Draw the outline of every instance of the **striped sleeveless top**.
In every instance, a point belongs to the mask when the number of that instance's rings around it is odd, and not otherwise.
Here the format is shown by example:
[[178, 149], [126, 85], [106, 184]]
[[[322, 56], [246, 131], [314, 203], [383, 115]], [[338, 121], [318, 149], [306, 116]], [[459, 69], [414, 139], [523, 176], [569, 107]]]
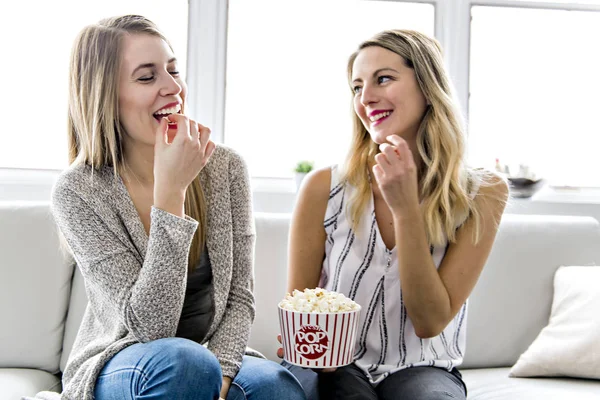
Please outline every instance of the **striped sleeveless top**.
[[[348, 184], [340, 183], [335, 165], [332, 169], [331, 189], [324, 222], [326, 233], [325, 257], [322, 266], [320, 286], [328, 290], [344, 293], [362, 306], [356, 339], [354, 359], [356, 364], [375, 386], [390, 374], [406, 368], [422, 366], [432, 366], [450, 370], [462, 363], [466, 339], [467, 303], [463, 305], [455, 317], [437, 337], [422, 339], [417, 336], [404, 305], [399, 277], [397, 248], [387, 249], [380, 235], [375, 215], [373, 195], [367, 205], [357, 232], [352, 229], [350, 217], [347, 213], [347, 202], [355, 188]], [[439, 268], [448, 244], [430, 249], [434, 264]]]

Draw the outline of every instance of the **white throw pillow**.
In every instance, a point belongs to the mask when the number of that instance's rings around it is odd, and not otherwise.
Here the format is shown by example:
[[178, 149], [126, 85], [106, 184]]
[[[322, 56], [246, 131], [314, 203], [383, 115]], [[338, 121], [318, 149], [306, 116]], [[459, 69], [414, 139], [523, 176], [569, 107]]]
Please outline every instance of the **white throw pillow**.
[[600, 267], [588, 266], [589, 267], [571, 266], [558, 268], [554, 278], [554, 295], [549, 323], [540, 333], [531, 345], [520, 357], [509, 373], [510, 377], [562, 376], [584, 378], [600, 379]]

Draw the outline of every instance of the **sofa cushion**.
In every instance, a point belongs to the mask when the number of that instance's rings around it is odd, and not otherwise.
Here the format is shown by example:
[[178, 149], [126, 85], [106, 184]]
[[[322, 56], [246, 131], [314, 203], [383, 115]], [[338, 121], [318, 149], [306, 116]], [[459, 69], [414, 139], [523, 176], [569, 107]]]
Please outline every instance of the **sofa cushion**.
[[539, 335], [510, 371], [511, 376], [525, 377], [536, 376], [562, 376], [600, 379], [600, 291], [598, 287], [600, 280], [600, 267], [584, 267], [573, 266], [559, 268], [556, 273], [554, 281], [554, 296], [549, 324], [543, 328]]
[[44, 371], [32, 369], [2, 368], [0, 371], [0, 400], [12, 400], [19, 399], [23, 396], [33, 396], [37, 393], [44, 390], [53, 391], [61, 391], [61, 385], [58, 377], [54, 375]]
[[507, 399], [514, 400], [535, 400], [539, 399], [550, 400], [565, 400], [569, 399], [586, 400], [596, 400], [600, 398], [600, 381], [569, 378], [512, 378], [508, 376], [510, 368], [492, 368], [490, 369], [460, 370], [467, 387], [469, 400]]
[[1, 202], [0, 207], [0, 241], [3, 245], [0, 260], [0, 320], [3, 327], [0, 331], [0, 367], [35, 368], [54, 373], [59, 371], [59, 360], [61, 353], [65, 319], [70, 292], [73, 262], [60, 248], [57, 231], [47, 203], [15, 203]]
[[462, 368], [511, 367], [529, 346], [548, 322], [553, 295], [553, 282], [555, 271], [562, 265], [600, 265], [600, 227], [597, 221], [590, 217], [515, 215], [505, 214], [488, 261], [469, 299], [466, 355]]
[[280, 332], [277, 306], [286, 293], [287, 279], [287, 249], [290, 214], [266, 213], [255, 213], [255, 226], [257, 235], [255, 250], [255, 286], [254, 290], [256, 302], [256, 315], [249, 341], [249, 346], [259, 351], [266, 357], [275, 361], [282, 361], [276, 357], [276, 350], [278, 346], [277, 336]]

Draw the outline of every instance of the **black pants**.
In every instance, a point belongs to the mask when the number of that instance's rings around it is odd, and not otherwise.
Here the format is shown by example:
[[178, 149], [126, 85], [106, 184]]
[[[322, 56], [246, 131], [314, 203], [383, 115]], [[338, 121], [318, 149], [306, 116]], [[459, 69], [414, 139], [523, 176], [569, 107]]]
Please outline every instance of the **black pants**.
[[466, 400], [466, 387], [458, 370], [454, 369], [449, 372], [443, 369], [434, 367], [417, 367], [404, 369], [389, 376], [376, 386], [371, 385], [363, 372], [353, 364], [340, 368], [331, 373], [318, 373], [283, 362], [282, 364], [296, 376], [304, 388], [308, 400], [439, 400], [455, 399]]

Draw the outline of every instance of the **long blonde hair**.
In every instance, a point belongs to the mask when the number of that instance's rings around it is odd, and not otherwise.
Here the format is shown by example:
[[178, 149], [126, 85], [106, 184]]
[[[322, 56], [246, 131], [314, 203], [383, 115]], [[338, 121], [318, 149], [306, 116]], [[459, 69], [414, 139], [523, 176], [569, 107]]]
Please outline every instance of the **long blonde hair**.
[[[68, 142], [70, 165], [85, 164], [98, 170], [105, 166], [112, 166], [116, 177], [124, 166], [122, 139], [125, 133], [120, 121], [118, 99], [120, 66], [122, 59], [122, 45], [124, 34], [145, 34], [159, 37], [171, 46], [168, 41], [153, 22], [141, 16], [135, 15], [126, 15], [102, 20], [86, 27], [79, 33], [72, 48], [69, 79]], [[199, 227], [193, 238], [189, 255], [189, 269], [193, 269], [200, 258], [204, 247], [206, 232], [206, 203], [199, 177], [188, 186], [184, 205], [186, 214], [200, 222]]]
[[[413, 69], [421, 91], [430, 104], [423, 115], [417, 134], [417, 148], [424, 165], [419, 172], [420, 197], [422, 201], [422, 211], [428, 240], [431, 245], [441, 245], [455, 240], [457, 228], [470, 216], [475, 220], [475, 243], [480, 239], [481, 214], [470, 192], [476, 189], [472, 185], [480, 185], [486, 182], [486, 172], [468, 168], [465, 164], [465, 143], [461, 117], [452, 95], [451, 84], [443, 65], [442, 48], [436, 40], [416, 31], [408, 30], [386, 30], [363, 42], [350, 57], [348, 63], [348, 82], [352, 82], [352, 69], [355, 60], [361, 50], [368, 47], [377, 46], [391, 51], [401, 56], [405, 60], [405, 65]], [[357, 229], [361, 215], [371, 195], [369, 172], [369, 164], [378, 152], [378, 145], [372, 141], [369, 134], [358, 116], [353, 111], [353, 134], [349, 153], [341, 169], [341, 179], [358, 188], [349, 202], [353, 228]]]

